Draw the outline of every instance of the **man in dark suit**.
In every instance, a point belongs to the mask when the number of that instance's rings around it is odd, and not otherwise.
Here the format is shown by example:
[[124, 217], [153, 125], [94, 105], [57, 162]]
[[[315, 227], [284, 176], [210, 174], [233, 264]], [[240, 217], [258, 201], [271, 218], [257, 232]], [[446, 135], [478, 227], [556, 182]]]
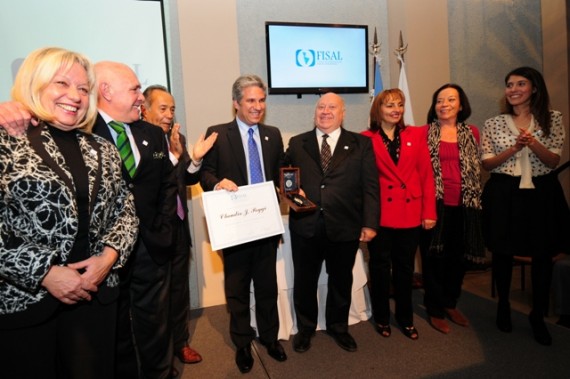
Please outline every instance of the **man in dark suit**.
[[[152, 85], [145, 89], [143, 93], [145, 100], [141, 107], [142, 119], [161, 128], [166, 137], [171, 162], [175, 168], [178, 190], [176, 226], [177, 225], [177, 239], [173, 247], [173, 254], [171, 266], [170, 315], [172, 330], [174, 353], [183, 363], [190, 364], [201, 362], [202, 358], [200, 354], [189, 346], [188, 341], [189, 337], [188, 322], [190, 311], [189, 267], [191, 240], [188, 217], [187, 198], [187, 185], [197, 184], [199, 180], [199, 172], [203, 157], [212, 146], [218, 134], [214, 133], [206, 140], [201, 134], [193, 149], [191, 159], [186, 147], [186, 141], [183, 135], [179, 134], [180, 124], [174, 123], [175, 113], [175, 101], [173, 97], [164, 86]], [[173, 366], [172, 376], [178, 376]]]
[[122, 273], [119, 306], [116, 371], [116, 378], [169, 378], [172, 361], [172, 349], [169, 316], [170, 264], [172, 253], [172, 245], [175, 237], [176, 197], [177, 190], [173, 167], [169, 160], [166, 141], [161, 130], [150, 124], [139, 120], [139, 108], [144, 100], [139, 82], [134, 72], [126, 65], [114, 62], [99, 62], [95, 66], [97, 84], [99, 113], [93, 132], [115, 143], [121, 131], [116, 131], [111, 125], [113, 120], [123, 127], [128, 138], [136, 167], [130, 172], [124, 167], [123, 176], [134, 196], [137, 216], [140, 220], [140, 231], [137, 245]]
[[315, 212], [290, 212], [289, 220], [294, 268], [294, 301], [298, 330], [293, 342], [294, 351], [301, 352], [307, 351], [311, 345], [311, 338], [316, 330], [318, 313], [317, 294], [318, 279], [324, 259], [328, 276], [328, 291], [325, 316], [327, 332], [340, 347], [348, 351], [356, 351], [357, 344], [348, 332], [348, 318], [351, 301], [352, 271], [359, 242], [368, 242], [375, 236], [379, 221], [379, 188], [378, 175], [371, 143], [367, 137], [342, 129], [345, 112], [344, 100], [335, 93], [327, 93], [320, 98], [316, 106], [314, 118], [315, 129], [291, 138], [287, 152], [286, 163], [300, 168], [303, 192], [319, 209]]
[[[266, 106], [266, 86], [260, 78], [254, 75], [246, 75], [238, 78], [234, 83], [232, 89], [233, 105], [236, 111], [236, 117], [232, 122], [208, 128], [206, 136], [216, 132], [218, 136], [216, 143], [204, 158], [202, 166], [200, 183], [205, 191], [216, 190], [238, 191], [238, 186], [251, 184], [257, 181], [250, 178], [255, 161], [248, 154], [248, 139], [253, 138], [261, 156], [262, 180], [278, 183], [279, 171], [283, 161], [283, 141], [278, 128], [261, 124]], [[255, 332], [250, 325], [250, 283], [253, 279], [255, 293], [257, 325], [260, 341], [267, 349], [270, 356], [279, 361], [288, 359], [277, 338], [279, 325], [277, 305], [276, 252], [279, 235], [228, 248], [223, 250], [226, 299], [230, 313], [230, 333], [232, 341], [236, 347], [236, 363], [241, 373], [249, 372], [252, 367], [251, 342], [255, 337]]]

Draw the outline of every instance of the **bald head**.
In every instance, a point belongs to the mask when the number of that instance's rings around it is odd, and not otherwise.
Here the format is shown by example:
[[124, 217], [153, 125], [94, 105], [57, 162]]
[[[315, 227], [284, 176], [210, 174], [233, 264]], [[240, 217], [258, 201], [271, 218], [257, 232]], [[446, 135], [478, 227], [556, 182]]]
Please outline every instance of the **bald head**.
[[103, 61], [95, 64], [95, 71], [98, 95], [98, 108], [106, 113], [115, 120], [126, 123], [131, 123], [139, 119], [140, 115], [139, 107], [143, 103], [144, 99], [141, 90], [141, 85], [133, 70], [123, 63], [107, 61]]
[[314, 120], [315, 126], [324, 133], [330, 133], [341, 127], [344, 119], [345, 111], [345, 106], [343, 98], [334, 93], [327, 93], [322, 96], [316, 104]]

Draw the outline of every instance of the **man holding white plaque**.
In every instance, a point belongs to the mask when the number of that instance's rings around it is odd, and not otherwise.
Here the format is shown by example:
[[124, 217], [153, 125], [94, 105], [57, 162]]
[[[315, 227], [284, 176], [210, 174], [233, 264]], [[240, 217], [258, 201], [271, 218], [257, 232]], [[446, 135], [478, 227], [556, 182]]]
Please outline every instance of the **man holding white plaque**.
[[[278, 186], [279, 178], [279, 170], [283, 163], [283, 144], [281, 134], [278, 128], [262, 124], [266, 103], [266, 86], [257, 75], [243, 75], [234, 82], [232, 89], [232, 98], [237, 117], [230, 123], [213, 126], [207, 129], [206, 138], [216, 131], [218, 139], [203, 161], [200, 182], [204, 191], [223, 190], [239, 193], [239, 186], [271, 181]], [[250, 324], [250, 281], [254, 282], [257, 327], [261, 343], [266, 347], [270, 356], [279, 361], [285, 361], [287, 357], [283, 348], [277, 339], [279, 324], [277, 305], [276, 255], [280, 234], [223, 249], [226, 300], [230, 313], [230, 333], [232, 341], [236, 347], [236, 364], [242, 373], [249, 372], [253, 365], [253, 358], [251, 354], [251, 343], [256, 334]]]

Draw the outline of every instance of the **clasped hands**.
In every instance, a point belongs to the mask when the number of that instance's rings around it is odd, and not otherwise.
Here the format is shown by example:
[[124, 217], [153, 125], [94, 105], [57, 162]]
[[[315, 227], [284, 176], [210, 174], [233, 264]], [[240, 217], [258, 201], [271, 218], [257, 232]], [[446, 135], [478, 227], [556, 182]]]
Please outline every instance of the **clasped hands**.
[[118, 257], [118, 253], [113, 248], [105, 247], [102, 254], [97, 256], [92, 256], [85, 260], [63, 266], [53, 265], [48, 271], [41, 284], [45, 287], [50, 294], [63, 303], [71, 305], [81, 301], [89, 301], [92, 299], [91, 292], [98, 292], [98, 285], [104, 281]]
[[520, 132], [516, 139], [515, 150], [519, 151], [523, 148], [528, 146], [529, 147], [533, 145], [535, 141], [535, 139], [533, 135], [525, 129], [523, 129], [519, 128], [519, 132]]

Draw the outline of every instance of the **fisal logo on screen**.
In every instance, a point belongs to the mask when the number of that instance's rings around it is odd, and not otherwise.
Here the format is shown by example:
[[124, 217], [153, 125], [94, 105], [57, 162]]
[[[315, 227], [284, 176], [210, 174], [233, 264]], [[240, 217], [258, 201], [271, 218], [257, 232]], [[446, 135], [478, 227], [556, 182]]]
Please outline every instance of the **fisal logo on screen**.
[[297, 67], [313, 67], [317, 65], [336, 65], [342, 63], [343, 59], [340, 51], [329, 51], [309, 49], [298, 49], [295, 54], [296, 62]]

